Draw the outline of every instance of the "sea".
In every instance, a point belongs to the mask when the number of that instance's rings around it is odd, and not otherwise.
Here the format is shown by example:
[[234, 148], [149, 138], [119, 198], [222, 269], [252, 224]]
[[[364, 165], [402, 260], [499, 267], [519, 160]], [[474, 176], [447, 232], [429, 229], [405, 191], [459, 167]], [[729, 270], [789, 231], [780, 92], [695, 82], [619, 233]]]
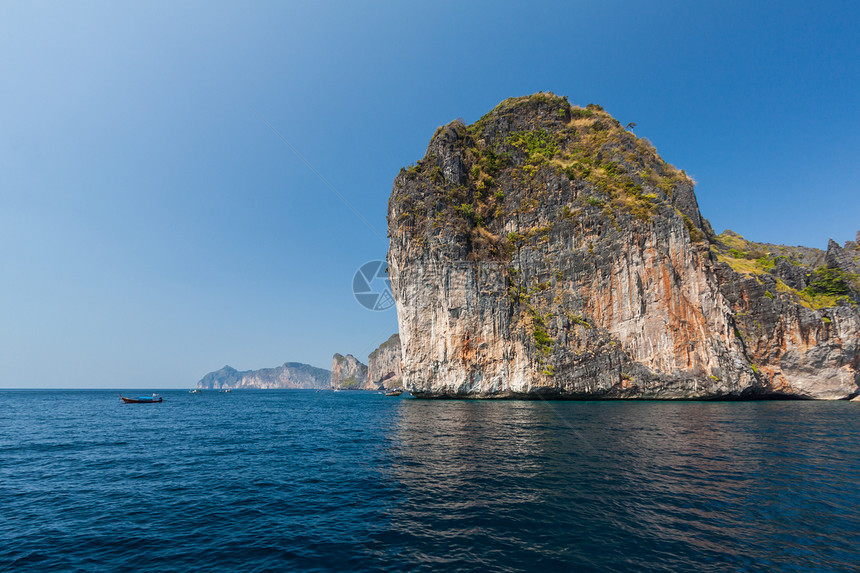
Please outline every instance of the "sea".
[[[163, 392], [163, 404], [122, 404], [117, 391], [0, 391], [0, 571], [672, 571], [860, 571], [860, 403], [781, 401], [731, 402], [588, 401], [432, 401], [362, 392], [303, 391]], [[151, 388], [123, 395], [151, 394]]]

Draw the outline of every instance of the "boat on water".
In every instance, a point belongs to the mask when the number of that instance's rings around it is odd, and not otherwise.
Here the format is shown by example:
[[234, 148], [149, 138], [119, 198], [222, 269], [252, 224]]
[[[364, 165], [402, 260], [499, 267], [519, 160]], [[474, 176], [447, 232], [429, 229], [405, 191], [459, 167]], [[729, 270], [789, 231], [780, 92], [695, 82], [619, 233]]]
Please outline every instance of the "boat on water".
[[203, 390], [199, 389], [192, 389], [188, 391], [190, 392], [188, 393], [195, 394], [201, 394]]
[[152, 394], [152, 396], [142, 396], [134, 398], [129, 398], [119, 395], [124, 403], [161, 403], [164, 399], [156, 394]]
[[227, 388], [225, 389], [220, 390], [220, 393], [231, 393], [233, 389]]
[[399, 396], [402, 394], [402, 390], [398, 389], [394, 390], [392, 390], [385, 393], [384, 395], [386, 396], [390, 396], [394, 397]]

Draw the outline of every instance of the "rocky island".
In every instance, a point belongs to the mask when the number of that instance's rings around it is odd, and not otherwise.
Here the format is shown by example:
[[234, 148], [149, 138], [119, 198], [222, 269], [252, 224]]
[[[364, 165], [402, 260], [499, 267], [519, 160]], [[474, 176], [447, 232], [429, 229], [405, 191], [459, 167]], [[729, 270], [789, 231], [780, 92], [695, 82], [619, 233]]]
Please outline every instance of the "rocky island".
[[257, 370], [239, 371], [227, 365], [221, 369], [205, 375], [197, 384], [197, 388], [202, 389], [324, 389], [330, 386], [331, 373], [327, 370], [296, 362], [288, 362], [278, 367]]
[[717, 236], [699, 210], [691, 178], [663, 160], [647, 140], [636, 136], [597, 105], [574, 107], [563, 97], [542, 93], [506, 100], [471, 126], [457, 120], [436, 130], [423, 159], [399, 172], [388, 204], [389, 272], [398, 315], [404, 385], [418, 397], [482, 397], [717, 399], [782, 397], [844, 399], [860, 393], [860, 285], [857, 242], [830, 243], [826, 251], [750, 242], [730, 231]]
[[367, 366], [361, 362], [351, 354], [344, 356], [335, 352], [332, 362], [331, 388], [341, 390], [359, 390], [363, 389], [367, 376]]

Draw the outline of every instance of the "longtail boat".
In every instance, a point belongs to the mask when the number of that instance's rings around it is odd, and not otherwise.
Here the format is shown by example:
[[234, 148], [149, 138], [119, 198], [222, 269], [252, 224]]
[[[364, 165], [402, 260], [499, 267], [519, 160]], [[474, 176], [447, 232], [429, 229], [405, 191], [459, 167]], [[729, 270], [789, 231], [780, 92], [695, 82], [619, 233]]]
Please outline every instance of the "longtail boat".
[[159, 403], [163, 401], [162, 397], [155, 394], [151, 396], [143, 396], [135, 398], [127, 398], [121, 395], [120, 396], [124, 403]]

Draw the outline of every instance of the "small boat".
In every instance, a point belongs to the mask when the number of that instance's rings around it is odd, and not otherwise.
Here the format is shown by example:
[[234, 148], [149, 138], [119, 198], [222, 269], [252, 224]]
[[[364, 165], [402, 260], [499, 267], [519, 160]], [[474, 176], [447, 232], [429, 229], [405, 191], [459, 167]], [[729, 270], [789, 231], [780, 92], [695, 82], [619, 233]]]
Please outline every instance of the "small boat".
[[151, 396], [143, 396], [135, 398], [127, 398], [121, 395], [120, 396], [124, 403], [160, 403], [164, 400], [162, 397], [157, 395], [156, 393]]
[[402, 394], [402, 390], [398, 389], [394, 389], [396, 390], [392, 390], [385, 393], [385, 396], [392, 396], [394, 397], [399, 396]]
[[231, 393], [233, 389], [227, 388], [225, 389], [220, 390], [221, 393]]
[[203, 390], [199, 389], [192, 389], [188, 391], [190, 392], [188, 393], [195, 394], [201, 394]]

